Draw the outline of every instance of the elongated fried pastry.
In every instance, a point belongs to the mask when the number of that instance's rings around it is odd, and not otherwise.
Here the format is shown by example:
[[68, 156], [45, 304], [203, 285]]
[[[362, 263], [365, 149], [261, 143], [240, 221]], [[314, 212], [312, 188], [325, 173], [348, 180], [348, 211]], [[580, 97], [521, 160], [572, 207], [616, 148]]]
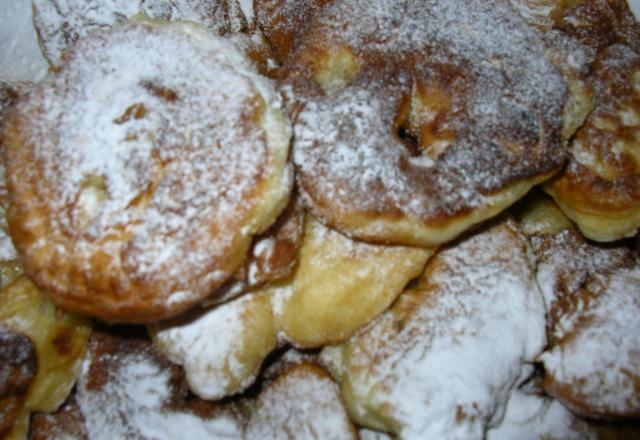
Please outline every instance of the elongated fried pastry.
[[81, 39], [68, 54], [64, 66], [52, 73], [12, 109], [4, 134], [8, 152], [7, 169], [11, 203], [9, 221], [11, 234], [32, 279], [52, 295], [58, 305], [108, 321], [148, 322], [177, 315], [213, 293], [241, 267], [253, 237], [267, 229], [287, 204], [293, 178], [288, 160], [290, 128], [272, 84], [257, 73], [249, 61], [232, 43], [187, 22], [165, 23], [137, 21]]
[[253, 292], [205, 311], [196, 310], [178, 318], [150, 326], [151, 335], [160, 350], [173, 362], [184, 367], [187, 380], [192, 391], [202, 398], [215, 400], [241, 392], [254, 383], [264, 359], [277, 345], [276, 329], [271, 310], [271, 300], [267, 292]]
[[330, 358], [338, 359], [342, 366], [331, 368], [341, 377], [342, 391], [351, 415], [359, 424], [392, 433], [403, 438], [483, 438], [485, 430], [499, 422], [511, 389], [519, 378], [525, 363], [533, 361], [545, 346], [545, 313], [542, 298], [534, 278], [534, 267], [528, 242], [512, 221], [504, 221], [443, 249], [431, 259], [418, 286], [404, 292], [390, 309], [336, 350]]
[[359, 328], [387, 309], [405, 287], [410, 280], [419, 276], [434, 250], [402, 246], [375, 245], [356, 241], [325, 226], [308, 215], [305, 222], [305, 229], [296, 269], [289, 278], [275, 285], [272, 294], [276, 324], [280, 337], [298, 347], [318, 347], [331, 343], [338, 343], [346, 340]]

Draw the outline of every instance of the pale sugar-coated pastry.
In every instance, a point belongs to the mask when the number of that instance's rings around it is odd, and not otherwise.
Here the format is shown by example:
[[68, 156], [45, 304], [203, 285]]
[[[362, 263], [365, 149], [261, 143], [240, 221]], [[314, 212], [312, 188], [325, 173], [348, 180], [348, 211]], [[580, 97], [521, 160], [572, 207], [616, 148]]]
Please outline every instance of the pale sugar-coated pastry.
[[545, 346], [545, 312], [542, 298], [535, 281], [534, 264], [528, 242], [512, 220], [503, 220], [440, 250], [430, 261], [418, 285], [405, 291], [391, 308], [341, 346], [332, 348], [333, 353], [324, 360], [343, 364], [330, 370], [340, 379], [344, 399], [353, 419], [359, 424], [391, 433], [405, 439], [442, 438], [482, 439], [487, 429], [499, 423], [511, 389], [526, 371], [526, 366], [536, 358]]
[[152, 337], [159, 349], [173, 362], [184, 367], [187, 380], [192, 391], [202, 398], [216, 400], [241, 392], [253, 384], [264, 360], [277, 345], [276, 330], [271, 309], [270, 296], [264, 292], [251, 292], [231, 301], [203, 311], [197, 310], [192, 311], [183, 316], [156, 324], [149, 327]]
[[233, 44], [196, 25], [183, 22], [161, 23], [138, 20], [82, 39], [67, 54], [65, 64], [32, 89], [8, 114], [3, 137], [7, 148], [7, 172], [11, 201], [9, 217], [10, 232], [30, 277], [62, 307], [109, 321], [149, 322], [176, 315], [209, 296], [238, 271], [244, 261], [254, 235], [267, 230], [287, 204], [292, 184], [292, 170], [288, 162], [290, 127], [281, 107], [281, 100], [269, 81], [257, 74], [250, 62]]
[[359, 1], [334, 1], [317, 12], [298, 40], [283, 67], [283, 78], [303, 106], [296, 119], [293, 153], [299, 187], [312, 213], [328, 225], [362, 240], [430, 246], [448, 241], [469, 227], [495, 215], [525, 194], [532, 186], [552, 176], [564, 163], [566, 151], [560, 141], [566, 86], [560, 73], [547, 59], [542, 33], [525, 22], [506, 0], [476, 1], [449, 0], [417, 2]]
[[587, 241], [573, 228], [551, 234], [535, 235], [532, 239], [538, 260], [537, 279], [543, 293], [548, 313], [548, 349], [539, 357], [546, 370], [542, 384], [545, 390], [576, 413], [590, 418], [619, 419], [640, 417], [640, 338], [640, 260], [634, 252], [623, 244], [604, 247]]
[[29, 338], [35, 349], [37, 371], [21, 402], [15, 422], [6, 435], [8, 439], [23, 439], [28, 431], [30, 413], [35, 411], [54, 412], [66, 399], [80, 374], [80, 368], [91, 326], [87, 319], [57, 309], [46, 295], [39, 291], [27, 277], [20, 275], [0, 290], [0, 326], [22, 334]]
[[325, 226], [311, 216], [307, 216], [296, 268], [289, 278], [275, 284], [272, 290], [274, 314], [280, 337], [298, 347], [318, 347], [345, 341], [359, 328], [388, 308], [410, 281], [421, 274], [428, 259], [433, 254], [434, 249], [373, 244], [356, 241]]
[[595, 440], [600, 438], [595, 430], [585, 421], [577, 417], [559, 402], [547, 396], [527, 393], [519, 389], [515, 389], [510, 394], [504, 416], [499, 425], [487, 431], [486, 440], [511, 440], [515, 439], [526, 440]]
[[15, 421], [21, 416], [23, 403], [27, 395], [28, 390], [36, 375], [38, 366], [36, 351], [34, 345], [28, 337], [5, 327], [0, 324], [0, 436], [3, 437], [10, 429]]
[[339, 387], [331, 378], [328, 373], [314, 363], [303, 362], [292, 366], [266, 385], [257, 398], [255, 407], [249, 418], [244, 438], [248, 440], [261, 439], [290, 439], [294, 438], [309, 439], [358, 439], [356, 430], [341, 399]]
[[95, 331], [89, 341], [87, 356], [83, 363], [83, 370], [72, 399], [58, 413], [50, 415], [41, 414], [35, 417], [33, 438], [40, 439], [63, 438], [84, 438], [94, 440], [106, 440], [131, 438], [148, 439], [241, 439], [244, 425], [243, 416], [231, 405], [216, 404], [196, 399], [189, 395], [181, 369], [173, 365], [157, 351], [150, 341], [139, 335], [132, 335], [132, 330], [124, 328], [120, 334], [113, 331]]
[[52, 65], [61, 65], [63, 54], [79, 40], [96, 31], [107, 29], [117, 24], [122, 23], [139, 14], [158, 20], [184, 20], [199, 23], [215, 33], [221, 35], [242, 30], [247, 24], [239, 4], [236, 0], [102, 0], [88, 2], [84, 0], [32, 0], [34, 23], [44, 55]]

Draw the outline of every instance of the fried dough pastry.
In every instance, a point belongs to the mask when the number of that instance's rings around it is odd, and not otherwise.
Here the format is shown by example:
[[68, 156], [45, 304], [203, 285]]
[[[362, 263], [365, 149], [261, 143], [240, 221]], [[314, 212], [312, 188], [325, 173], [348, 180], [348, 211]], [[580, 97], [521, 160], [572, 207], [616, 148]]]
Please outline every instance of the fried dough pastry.
[[243, 267], [234, 275], [233, 279], [228, 282], [216, 294], [214, 299], [207, 301], [208, 305], [224, 302], [246, 292], [255, 290], [266, 283], [273, 282], [286, 278], [291, 274], [295, 267], [299, 248], [302, 240], [304, 216], [304, 210], [302, 204], [294, 193], [288, 206], [278, 219], [266, 232], [255, 237], [251, 248]]
[[326, 371], [312, 363], [300, 363], [293, 366], [266, 386], [258, 396], [255, 408], [249, 419], [244, 438], [248, 440], [259, 439], [289, 439], [294, 438], [317, 439], [357, 439], [356, 430], [349, 418], [347, 411], [340, 397], [340, 391]]
[[298, 184], [311, 212], [328, 225], [357, 238], [369, 241], [427, 246], [447, 242], [472, 225], [493, 216], [524, 195], [533, 186], [555, 174], [565, 161], [566, 151], [560, 142], [566, 87], [558, 70], [547, 59], [542, 33], [525, 22], [506, 1], [434, 1], [417, 2], [359, 1], [333, 1], [316, 14], [283, 66], [284, 81], [303, 105], [295, 124], [293, 154]]
[[199, 396], [205, 399], [217, 400], [243, 391], [254, 382], [264, 360], [277, 344], [276, 330], [272, 315], [270, 297], [265, 292], [256, 292], [246, 294], [237, 299], [205, 311], [193, 311], [184, 316], [148, 327], [151, 335], [159, 349], [173, 362], [184, 367], [187, 380], [192, 391]]
[[529, 394], [517, 389], [511, 392], [503, 419], [498, 426], [487, 431], [486, 440], [511, 440], [515, 439], [524, 440], [595, 440], [599, 438], [596, 432], [585, 421], [578, 418], [556, 400], [547, 397], [534, 394]]
[[532, 240], [538, 259], [537, 279], [543, 293], [548, 313], [548, 327], [549, 347], [540, 357], [545, 369], [543, 386], [548, 393], [555, 397], [577, 414], [593, 418], [613, 419], [618, 418], [638, 418], [640, 413], [640, 341], [637, 336], [640, 332], [640, 260], [628, 247], [621, 245], [604, 247], [588, 242], [575, 229], [568, 229], [554, 234], [533, 236]]
[[0, 437], [4, 438], [4, 434], [8, 432], [14, 423], [21, 415], [23, 406], [28, 390], [36, 375], [38, 366], [35, 347], [29, 338], [22, 334], [8, 329], [0, 324]]
[[35, 346], [38, 368], [37, 373], [30, 386], [20, 408], [20, 412], [7, 438], [24, 438], [28, 430], [29, 414], [34, 411], [52, 412], [58, 409], [68, 396], [80, 372], [80, 364], [85, 351], [85, 345], [90, 332], [90, 323], [85, 319], [59, 310], [51, 302], [48, 297], [39, 291], [27, 277], [21, 276], [0, 291], [0, 325], [28, 336]]
[[254, 3], [256, 23], [257, 28], [261, 31], [272, 48], [275, 56], [281, 63], [285, 60], [298, 36], [302, 34], [314, 15], [331, 0], [262, 0]]
[[308, 215], [305, 221], [305, 230], [299, 254], [298, 266], [288, 279], [275, 285], [273, 292], [274, 313], [280, 336], [297, 347], [318, 347], [331, 343], [338, 343], [346, 340], [359, 328], [387, 309], [412, 279], [420, 275], [433, 250], [401, 246], [377, 245], [359, 242], [330, 229]]
[[543, 187], [552, 196], [568, 217], [574, 221], [588, 238], [599, 241], [610, 241], [634, 235], [640, 226], [640, 53], [627, 46], [615, 45], [602, 50], [592, 67], [590, 83], [594, 91], [595, 107], [583, 126], [578, 130], [571, 144], [571, 157], [566, 170], [556, 179]]
[[239, 31], [246, 27], [246, 21], [237, 0], [211, 0], [207, 1], [193, 0], [102, 0], [90, 2], [83, 0], [32, 0], [33, 8], [34, 24], [44, 55], [53, 66], [62, 64], [63, 54], [79, 40], [94, 32], [107, 29], [124, 22], [138, 14], [142, 14], [156, 20], [185, 20], [201, 24], [214, 33], [221, 35], [234, 31]]
[[[89, 341], [87, 357], [83, 364], [83, 373], [80, 379], [73, 399], [57, 414], [37, 416], [34, 421], [34, 438], [51, 438], [51, 432], [72, 433], [79, 438], [98, 439], [134, 438], [147, 439], [168, 439], [187, 438], [191, 439], [218, 438], [238, 439], [242, 437], [243, 417], [230, 405], [215, 404], [189, 397], [181, 368], [173, 365], [157, 351], [149, 341], [143, 338], [120, 335], [113, 332], [98, 331], [93, 333]], [[122, 329], [128, 334], [132, 330]]]
[[392, 433], [402, 438], [483, 438], [485, 430], [499, 422], [510, 391], [520, 377], [525, 363], [533, 361], [545, 346], [545, 311], [541, 295], [534, 278], [534, 267], [528, 242], [513, 222], [507, 219], [441, 250], [430, 260], [418, 286], [404, 292], [390, 309], [354, 336], [329, 357], [341, 361], [342, 367], [332, 368], [341, 378], [343, 396], [353, 419], [361, 425]]
[[68, 53], [63, 67], [54, 71], [9, 113], [5, 136], [11, 208], [8, 215], [11, 234], [33, 282], [44, 288], [60, 306], [111, 322], [148, 322], [177, 315], [212, 294], [241, 267], [254, 235], [267, 230], [287, 204], [292, 182], [292, 170], [288, 162], [290, 127], [281, 107], [281, 100], [269, 81], [257, 74], [251, 64], [233, 44], [192, 23], [178, 22], [162, 24], [140, 20], [80, 40]]

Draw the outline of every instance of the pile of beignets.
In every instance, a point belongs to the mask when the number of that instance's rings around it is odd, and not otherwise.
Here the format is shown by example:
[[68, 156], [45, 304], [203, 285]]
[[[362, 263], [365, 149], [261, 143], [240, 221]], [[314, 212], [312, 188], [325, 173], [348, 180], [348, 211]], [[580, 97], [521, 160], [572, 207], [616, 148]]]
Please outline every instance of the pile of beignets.
[[10, 439], [216, 438], [369, 439], [581, 439], [638, 438], [640, 428], [640, 27], [625, 0], [301, 0], [131, 1], [33, 0], [34, 25], [50, 70], [40, 83], [0, 84], [0, 229], [0, 437]]

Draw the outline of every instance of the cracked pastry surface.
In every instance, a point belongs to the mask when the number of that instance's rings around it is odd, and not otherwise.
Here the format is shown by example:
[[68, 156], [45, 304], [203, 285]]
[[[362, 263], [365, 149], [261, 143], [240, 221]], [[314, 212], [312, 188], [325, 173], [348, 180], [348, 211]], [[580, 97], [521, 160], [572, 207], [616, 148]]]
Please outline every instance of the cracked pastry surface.
[[[8, 215], [11, 233], [30, 276], [64, 307], [108, 321], [148, 322], [178, 314], [211, 294], [238, 270], [244, 259], [253, 236], [267, 229], [286, 205], [291, 188], [291, 169], [287, 162], [290, 128], [278, 95], [267, 80], [257, 74], [243, 55], [229, 42], [212, 35], [199, 26], [183, 23], [160, 24], [140, 21], [89, 36], [73, 47], [62, 69], [53, 72], [11, 110], [4, 136], [8, 151], [7, 172], [12, 204]], [[215, 74], [216, 82], [207, 80]]]

